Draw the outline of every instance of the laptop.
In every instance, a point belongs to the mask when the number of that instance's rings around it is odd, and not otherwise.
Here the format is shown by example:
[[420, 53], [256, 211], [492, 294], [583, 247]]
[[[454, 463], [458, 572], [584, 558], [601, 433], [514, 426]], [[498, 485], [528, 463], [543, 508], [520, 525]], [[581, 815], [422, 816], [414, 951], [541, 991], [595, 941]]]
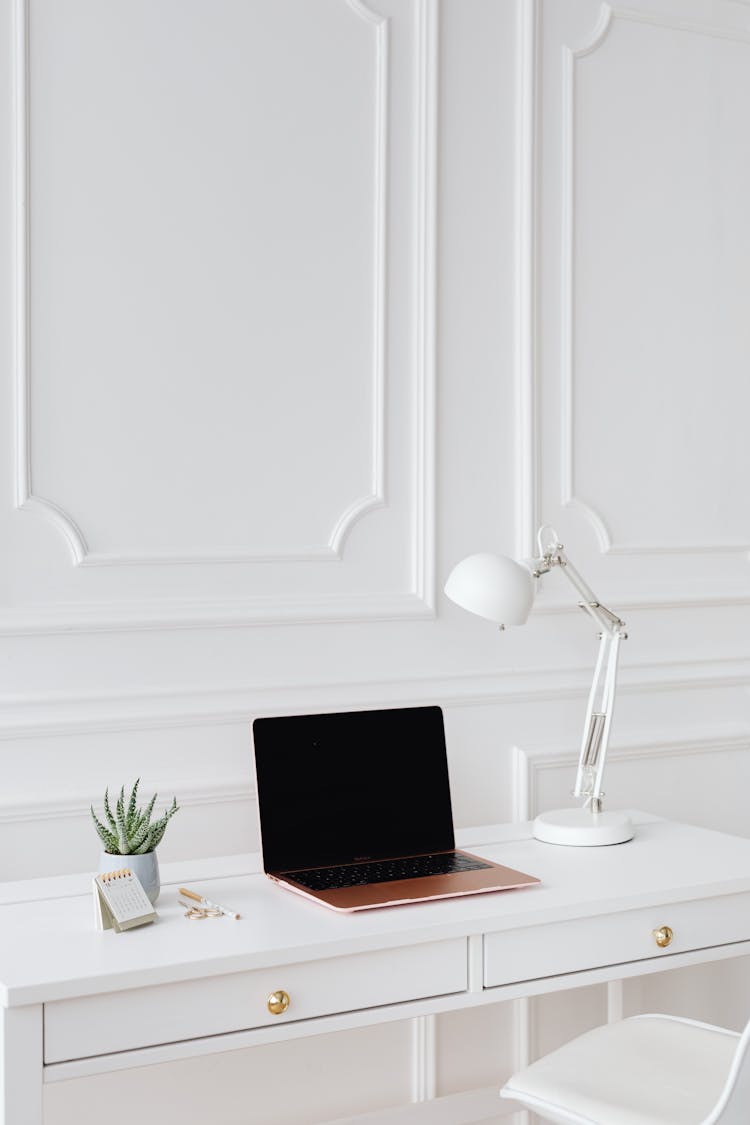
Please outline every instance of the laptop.
[[443, 716], [440, 707], [429, 706], [294, 716], [263, 717], [253, 721], [253, 734], [263, 865], [266, 876], [282, 886], [340, 912], [523, 887], [538, 883], [537, 878], [455, 849]]

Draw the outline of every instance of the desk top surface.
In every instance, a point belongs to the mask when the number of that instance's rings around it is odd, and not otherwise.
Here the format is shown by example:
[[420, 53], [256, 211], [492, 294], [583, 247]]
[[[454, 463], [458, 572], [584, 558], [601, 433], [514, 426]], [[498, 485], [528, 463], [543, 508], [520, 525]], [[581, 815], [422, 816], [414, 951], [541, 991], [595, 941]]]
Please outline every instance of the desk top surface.
[[[565, 848], [541, 843], [530, 837], [530, 825], [505, 825], [459, 832], [457, 844], [495, 861], [540, 877], [540, 886], [347, 914], [339, 914], [275, 886], [258, 869], [257, 856], [164, 865], [157, 923], [121, 934], [94, 930], [90, 876], [32, 881], [2, 886], [0, 921], [0, 1002], [12, 1006], [298, 962], [568, 920], [657, 905], [750, 891], [750, 840], [633, 813], [638, 828], [634, 839], [626, 844], [597, 848]], [[176, 888], [186, 884], [242, 914], [238, 922], [225, 917], [195, 924], [184, 919]]]

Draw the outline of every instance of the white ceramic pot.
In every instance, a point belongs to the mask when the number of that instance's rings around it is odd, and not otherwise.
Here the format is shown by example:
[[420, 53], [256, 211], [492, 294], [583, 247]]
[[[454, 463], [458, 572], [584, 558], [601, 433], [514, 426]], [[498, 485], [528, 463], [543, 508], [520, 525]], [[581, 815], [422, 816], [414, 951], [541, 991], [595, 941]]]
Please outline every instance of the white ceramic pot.
[[123, 868], [129, 868], [137, 877], [141, 883], [152, 906], [157, 901], [160, 891], [160, 878], [157, 854], [153, 852], [142, 854], [117, 855], [101, 851], [98, 872], [103, 873]]

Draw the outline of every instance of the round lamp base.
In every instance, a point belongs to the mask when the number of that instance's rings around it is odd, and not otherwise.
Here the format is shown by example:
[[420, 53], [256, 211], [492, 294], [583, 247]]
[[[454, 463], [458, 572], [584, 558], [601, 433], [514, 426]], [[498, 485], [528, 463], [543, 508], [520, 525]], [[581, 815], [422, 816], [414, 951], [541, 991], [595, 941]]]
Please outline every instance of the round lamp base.
[[634, 830], [631, 820], [624, 812], [593, 812], [587, 808], [557, 810], [541, 814], [533, 822], [532, 835], [540, 841], [559, 845], [588, 847], [612, 845], [625, 842], [633, 838]]

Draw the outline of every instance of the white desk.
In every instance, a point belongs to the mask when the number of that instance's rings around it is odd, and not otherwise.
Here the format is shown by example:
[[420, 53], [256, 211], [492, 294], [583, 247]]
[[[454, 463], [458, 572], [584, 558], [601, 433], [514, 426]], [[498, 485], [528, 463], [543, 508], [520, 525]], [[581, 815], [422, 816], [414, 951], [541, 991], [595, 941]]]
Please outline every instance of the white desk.
[[[251, 857], [166, 866], [165, 878], [192, 885], [243, 913], [240, 922], [224, 918], [196, 923], [183, 919], [174, 886], [163, 885], [157, 924], [121, 934], [93, 930], [89, 880], [75, 877], [4, 885], [0, 918], [0, 997], [3, 1019], [0, 1057], [4, 1125], [42, 1125], [42, 1084], [52, 1081], [483, 1004], [750, 953], [750, 840], [638, 816], [634, 841], [605, 849], [569, 849], [537, 843], [522, 824], [459, 833], [459, 842], [492, 859], [540, 876], [541, 887], [347, 915], [337, 914], [276, 887], [251, 868], [258, 863]], [[292, 1000], [286, 1013], [275, 1016], [266, 1008], [269, 994], [282, 988]], [[668, 948], [659, 949], [652, 932], [667, 924], [675, 934]], [[221, 878], [205, 878], [210, 870], [224, 872]]]

